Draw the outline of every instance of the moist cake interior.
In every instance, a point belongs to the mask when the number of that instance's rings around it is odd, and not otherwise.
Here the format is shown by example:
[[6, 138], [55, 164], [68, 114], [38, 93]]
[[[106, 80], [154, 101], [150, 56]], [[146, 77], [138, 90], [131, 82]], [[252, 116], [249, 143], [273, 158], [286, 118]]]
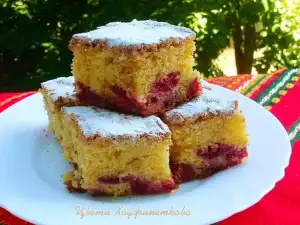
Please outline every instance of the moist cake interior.
[[[89, 32], [74, 35], [70, 42], [69, 46], [74, 56], [72, 66], [72, 72], [75, 76], [78, 98], [93, 105], [99, 105], [111, 109], [117, 109], [122, 112], [131, 113], [144, 116], [162, 113], [201, 94], [201, 89], [198, 79], [199, 72], [193, 70], [194, 62], [193, 54], [195, 49], [195, 45], [194, 40], [195, 36], [194, 32], [188, 29], [164, 23], [148, 20], [150, 21], [133, 21], [129, 23], [111, 23]], [[126, 29], [131, 30], [132, 33], [125, 32]], [[110, 32], [115, 29], [115, 32]]]
[[242, 114], [239, 110], [237, 101], [228, 100], [224, 97], [218, 95], [214, 89], [209, 90], [205, 87], [201, 96], [179, 107], [169, 111], [164, 116], [164, 121], [169, 127], [172, 133], [173, 146], [171, 148], [171, 166], [175, 181], [181, 183], [191, 180], [208, 176], [218, 171], [226, 169], [230, 167], [241, 163], [248, 155], [247, 151], [248, 137], [246, 131], [245, 120]]
[[93, 195], [112, 195], [116, 196], [134, 194], [150, 194], [168, 192], [176, 188], [169, 166], [169, 147], [171, 144], [171, 138], [169, 129], [158, 117], [152, 116], [145, 118], [120, 114], [90, 107], [81, 107], [67, 107], [63, 108], [63, 123], [64, 127], [63, 136], [63, 145], [65, 157], [74, 165], [74, 171], [64, 176], [64, 181], [71, 191], [84, 189]]

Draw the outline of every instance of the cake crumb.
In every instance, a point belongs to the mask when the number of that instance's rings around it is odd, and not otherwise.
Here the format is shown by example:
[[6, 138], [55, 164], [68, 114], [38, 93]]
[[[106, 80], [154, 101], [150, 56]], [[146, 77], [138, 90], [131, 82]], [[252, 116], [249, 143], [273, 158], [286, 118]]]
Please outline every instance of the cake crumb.
[[174, 194], [178, 189], [173, 189], [175, 190], [171, 190], [168, 194], [170, 196]]

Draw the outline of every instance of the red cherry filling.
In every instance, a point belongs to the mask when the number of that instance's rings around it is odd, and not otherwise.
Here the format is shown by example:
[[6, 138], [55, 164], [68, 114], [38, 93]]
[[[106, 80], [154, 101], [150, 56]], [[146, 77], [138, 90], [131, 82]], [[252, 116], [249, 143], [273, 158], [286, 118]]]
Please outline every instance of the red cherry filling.
[[169, 192], [177, 187], [174, 181], [175, 180], [160, 181], [156, 181], [152, 182], [133, 176], [128, 176], [122, 177], [114, 176], [112, 177], [100, 177], [99, 176], [98, 181], [105, 184], [114, 184], [129, 183], [131, 190], [134, 194], [149, 194], [162, 193]]
[[166, 76], [159, 78], [153, 84], [150, 91], [152, 93], [168, 92], [173, 90], [179, 84], [180, 78], [180, 72], [174, 72], [170, 73]]
[[[97, 95], [97, 94], [90, 90], [90, 88], [79, 82], [76, 83], [76, 85], [80, 91], [77, 95], [78, 99], [88, 104], [101, 106], [112, 110], [119, 111], [127, 113], [134, 113], [139, 115], [146, 116], [154, 114], [160, 114], [182, 103], [182, 101], [179, 95], [178, 88], [180, 81], [180, 72], [171, 72], [165, 76], [158, 78], [152, 85], [149, 93], [146, 99], [142, 101], [138, 99], [130, 93], [123, 89], [117, 86], [112, 86], [111, 89], [115, 96], [113, 96], [106, 98]], [[201, 87], [196, 77], [191, 83], [187, 91], [187, 95], [189, 99], [200, 95], [201, 91]]]
[[92, 91], [91, 91], [89, 87], [80, 82], [76, 82], [75, 84], [80, 91], [78, 92], [77, 92], [76, 96], [78, 99], [83, 101], [87, 103], [88, 104], [94, 105], [94, 104], [98, 105], [101, 102], [103, 102], [103, 99], [95, 93]]
[[120, 178], [121, 177], [114, 176], [112, 177], [100, 177], [99, 176], [98, 181], [109, 184], [119, 184], [121, 183]]
[[177, 88], [180, 81], [180, 72], [172, 72], [167, 75], [156, 80], [153, 84], [147, 97], [145, 102], [141, 102], [137, 100], [134, 96], [132, 96], [125, 91], [117, 87], [112, 87], [112, 91], [116, 94], [117, 98], [113, 101], [119, 107], [126, 110], [131, 112], [135, 112], [140, 115], [147, 116], [153, 114], [158, 114], [163, 112], [175, 106], [178, 100], [176, 96], [177, 94]]
[[197, 154], [203, 161], [207, 163], [209, 167], [215, 170], [221, 170], [241, 163], [243, 159], [244, 158], [248, 156], [247, 152], [246, 147], [239, 149], [238, 150], [236, 146], [225, 144], [216, 144], [214, 145], [204, 149], [200, 149], [196, 150]]
[[135, 99], [135, 97], [134, 97], [129, 94], [124, 90], [123, 89], [116, 86], [114, 86], [110, 88], [113, 92], [117, 97], [117, 98], [112, 99], [113, 104], [126, 111], [132, 111], [130, 110], [138, 111], [142, 110], [145, 108], [145, 104], [142, 103]]
[[197, 176], [197, 172], [195, 167], [189, 164], [174, 164], [170, 163], [170, 165], [173, 175], [173, 179], [174, 179], [176, 183], [182, 183], [187, 182], [196, 178]]
[[200, 95], [202, 91], [202, 87], [199, 82], [197, 78], [195, 78], [190, 84], [188, 89], [187, 91], [187, 95], [188, 99], [192, 99], [198, 96], [200, 96]]
[[198, 168], [192, 164], [174, 163], [170, 164], [174, 179], [176, 183], [181, 183], [193, 180], [195, 179], [204, 178], [219, 171], [229, 168], [236, 165], [240, 164], [244, 158], [248, 156], [248, 153], [246, 147], [239, 149], [238, 150], [236, 146], [224, 144], [216, 144], [207, 148], [195, 149], [197, 154], [206, 165], [202, 168]]

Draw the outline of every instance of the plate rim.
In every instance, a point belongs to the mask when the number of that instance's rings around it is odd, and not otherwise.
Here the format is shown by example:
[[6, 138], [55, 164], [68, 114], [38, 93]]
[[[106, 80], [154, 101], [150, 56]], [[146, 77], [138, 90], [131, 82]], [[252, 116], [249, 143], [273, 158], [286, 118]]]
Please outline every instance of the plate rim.
[[[270, 182], [269, 186], [260, 192], [260, 194], [250, 200], [247, 201], [247, 205], [243, 200], [243, 205], [237, 209], [233, 209], [228, 213], [220, 213], [214, 220], [209, 222], [211, 224], [222, 221], [223, 220], [250, 207], [258, 202], [268, 193], [274, 188], [277, 182], [281, 180], [285, 175], [285, 170], [289, 164], [290, 159], [292, 150], [288, 135], [285, 129], [282, 124], [272, 113], [256, 102], [249, 98], [237, 92], [214, 84], [209, 84], [214, 88], [219, 88], [236, 94], [244, 100], [253, 102], [257, 107], [261, 107], [268, 115], [273, 120], [277, 123], [279, 129], [285, 133], [285, 137], [284, 138], [286, 143], [289, 143], [287, 147], [283, 150], [286, 152], [286, 156], [283, 160], [279, 169], [278, 167], [277, 178]], [[30, 222], [34, 224], [43, 224], [43, 221], [33, 220], [25, 215], [25, 211], [19, 212], [18, 210], [14, 210], [14, 207], [5, 201], [0, 201], [0, 206], [15, 216], [23, 220]], [[0, 124], [3, 114], [7, 114], [11, 110], [13, 110], [18, 107], [19, 104], [24, 104], [24, 100], [25, 101], [30, 98], [36, 98], [36, 96], [41, 94], [37, 92], [23, 99], [9, 107], [0, 113]], [[3, 193], [0, 192], [0, 196], [3, 196]]]

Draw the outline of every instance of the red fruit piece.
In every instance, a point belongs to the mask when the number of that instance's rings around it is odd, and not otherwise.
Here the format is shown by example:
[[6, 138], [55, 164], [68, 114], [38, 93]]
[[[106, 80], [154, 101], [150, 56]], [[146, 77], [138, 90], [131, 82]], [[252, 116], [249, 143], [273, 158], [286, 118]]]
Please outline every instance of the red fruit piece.
[[177, 184], [178, 183], [182, 183], [190, 181], [196, 178], [197, 176], [196, 170], [193, 165], [187, 164], [174, 164], [170, 163], [170, 165], [173, 175], [173, 177]]
[[115, 86], [114, 86], [110, 89], [119, 97], [114, 100], [117, 106], [122, 108], [125, 109], [130, 108], [137, 109], [141, 109], [145, 108], [145, 104], [139, 102], [132, 96], [126, 92], [126, 91], [119, 87]]
[[234, 145], [222, 144], [216, 144], [214, 145], [204, 149], [198, 149], [196, 150], [197, 154], [201, 159], [207, 163], [207, 166], [215, 171], [225, 169], [232, 166], [239, 164], [242, 162], [243, 158], [247, 157], [248, 155], [246, 148], [239, 149], [235, 146]]
[[109, 184], [120, 184], [121, 180], [120, 182], [120, 177], [116, 176], [112, 176], [114, 177], [100, 177], [99, 176], [98, 181], [101, 182]]
[[155, 93], [162, 92], [166, 92], [170, 91], [176, 87], [179, 83], [180, 79], [180, 72], [173, 72], [171, 73], [170, 73], [166, 76], [160, 78], [156, 80], [153, 84], [150, 92]]
[[202, 91], [202, 87], [199, 82], [198, 79], [199, 78], [195, 78], [190, 84], [188, 89], [187, 92], [187, 97], [190, 99], [192, 99], [200, 95]]
[[108, 184], [118, 184], [125, 183], [125, 182], [130, 184], [132, 192], [136, 194], [146, 194], [163, 193], [168, 192], [176, 188], [177, 187], [174, 181], [175, 180], [160, 181], [156, 181], [152, 182], [132, 176], [119, 177], [117, 176], [114, 176], [110, 177], [99, 177], [97, 181]]

